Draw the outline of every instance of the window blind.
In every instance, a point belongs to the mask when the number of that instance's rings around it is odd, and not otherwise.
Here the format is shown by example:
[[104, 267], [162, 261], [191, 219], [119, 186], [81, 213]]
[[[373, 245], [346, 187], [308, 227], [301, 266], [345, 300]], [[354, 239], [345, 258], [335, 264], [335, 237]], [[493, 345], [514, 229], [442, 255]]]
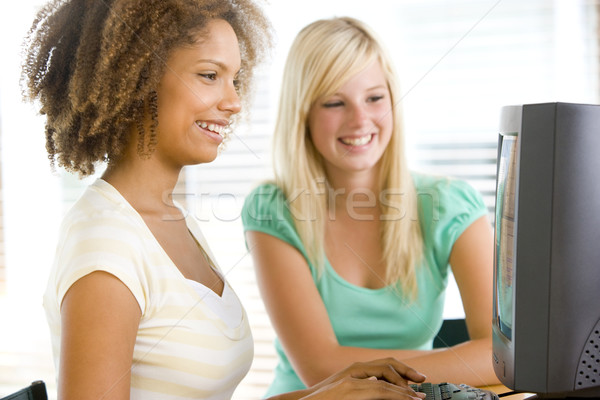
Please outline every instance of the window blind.
[[[0, 158], [0, 294], [5, 293], [6, 289], [6, 278], [7, 280], [6, 271], [5, 258], [4, 249], [5, 245], [4, 240], [4, 195], [2, 175], [2, 161]], [[2, 129], [0, 129], [0, 154], [2, 150], [2, 139], [1, 141], [2, 133]]]

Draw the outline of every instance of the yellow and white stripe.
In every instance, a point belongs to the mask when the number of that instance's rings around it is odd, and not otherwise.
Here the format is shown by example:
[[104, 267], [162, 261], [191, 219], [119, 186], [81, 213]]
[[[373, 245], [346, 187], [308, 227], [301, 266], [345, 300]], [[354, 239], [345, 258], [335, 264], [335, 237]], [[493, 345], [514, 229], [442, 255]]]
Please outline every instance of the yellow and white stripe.
[[[62, 226], [55, 261], [44, 298], [44, 305], [51, 332], [55, 364], [59, 366], [60, 344], [60, 304], [69, 287], [80, 278], [94, 271], [105, 271], [114, 275], [130, 289], [139, 304], [142, 314], [135, 346], [131, 374], [131, 399], [228, 399], [250, 367], [253, 356], [253, 342], [247, 317], [237, 297], [230, 287], [226, 287], [221, 298], [205, 301], [205, 297], [186, 280], [158, 243], [139, 215], [111, 185], [101, 179], [92, 184], [66, 216]], [[189, 217], [186, 221], [189, 229], [216, 266], [206, 242], [194, 220]], [[226, 302], [224, 307], [216, 307], [214, 301]]]

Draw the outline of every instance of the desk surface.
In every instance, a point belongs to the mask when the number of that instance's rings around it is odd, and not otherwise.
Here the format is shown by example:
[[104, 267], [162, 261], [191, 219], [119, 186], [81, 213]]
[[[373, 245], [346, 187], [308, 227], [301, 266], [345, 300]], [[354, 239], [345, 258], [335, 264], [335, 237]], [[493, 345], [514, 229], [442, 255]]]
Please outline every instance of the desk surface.
[[[492, 386], [488, 386], [481, 388], [484, 389], [489, 390], [497, 394], [499, 394], [506, 393], [511, 391], [512, 390], [503, 385], [490, 385]], [[502, 399], [513, 400], [521, 400], [526, 399], [533, 396], [533, 394], [529, 393], [517, 393], [519, 394], [510, 395], [502, 398]]]

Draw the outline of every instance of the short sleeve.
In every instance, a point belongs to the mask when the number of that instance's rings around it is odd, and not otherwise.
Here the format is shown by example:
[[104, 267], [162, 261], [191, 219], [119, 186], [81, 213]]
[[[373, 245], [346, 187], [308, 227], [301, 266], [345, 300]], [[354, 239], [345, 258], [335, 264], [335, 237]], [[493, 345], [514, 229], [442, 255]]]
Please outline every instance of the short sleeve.
[[93, 272], [104, 271], [118, 278], [134, 295], [143, 314], [146, 306], [146, 298], [144, 286], [146, 280], [142, 250], [141, 239], [127, 218], [111, 213], [101, 213], [90, 217], [66, 220], [63, 224], [63, 233], [55, 261], [56, 274], [56, 299], [59, 306], [68, 290], [79, 279]]
[[256, 231], [268, 234], [286, 242], [296, 248], [306, 257], [306, 252], [303, 244], [297, 232], [289, 209], [288, 204], [282, 191], [279, 187], [273, 184], [263, 184], [254, 189], [246, 198], [241, 213], [244, 229], [244, 231]]
[[432, 251], [438, 268], [445, 268], [448, 264], [453, 245], [463, 232], [476, 220], [489, 213], [479, 192], [466, 182], [457, 179], [421, 176], [414, 176], [417, 193], [421, 225], [426, 251]]

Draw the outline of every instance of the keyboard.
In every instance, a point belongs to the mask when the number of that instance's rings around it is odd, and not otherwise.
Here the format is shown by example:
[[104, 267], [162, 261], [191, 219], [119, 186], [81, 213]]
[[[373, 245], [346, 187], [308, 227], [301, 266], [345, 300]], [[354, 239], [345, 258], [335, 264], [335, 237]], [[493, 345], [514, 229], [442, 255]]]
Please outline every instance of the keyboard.
[[425, 400], [499, 400], [499, 398], [494, 392], [469, 386], [464, 384], [457, 385], [449, 383], [444, 383], [434, 384], [426, 382], [419, 384], [414, 384], [410, 385], [414, 391], [426, 393], [426, 397]]

